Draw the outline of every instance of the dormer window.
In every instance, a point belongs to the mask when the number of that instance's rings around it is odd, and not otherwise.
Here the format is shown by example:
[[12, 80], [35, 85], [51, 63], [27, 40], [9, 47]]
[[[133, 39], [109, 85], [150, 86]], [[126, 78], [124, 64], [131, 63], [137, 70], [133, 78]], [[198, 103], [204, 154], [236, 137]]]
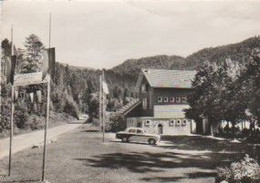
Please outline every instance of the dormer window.
[[164, 97], [164, 102], [167, 103], [168, 101], [168, 97]]

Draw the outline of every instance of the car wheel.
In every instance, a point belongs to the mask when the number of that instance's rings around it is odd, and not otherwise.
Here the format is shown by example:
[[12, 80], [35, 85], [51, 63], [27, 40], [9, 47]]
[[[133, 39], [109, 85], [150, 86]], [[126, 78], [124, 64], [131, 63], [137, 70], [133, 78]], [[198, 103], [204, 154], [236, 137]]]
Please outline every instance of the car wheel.
[[122, 142], [128, 142], [128, 141], [127, 137], [123, 137], [122, 140]]
[[153, 139], [149, 139], [148, 142], [150, 145], [155, 145], [156, 143], [157, 142]]

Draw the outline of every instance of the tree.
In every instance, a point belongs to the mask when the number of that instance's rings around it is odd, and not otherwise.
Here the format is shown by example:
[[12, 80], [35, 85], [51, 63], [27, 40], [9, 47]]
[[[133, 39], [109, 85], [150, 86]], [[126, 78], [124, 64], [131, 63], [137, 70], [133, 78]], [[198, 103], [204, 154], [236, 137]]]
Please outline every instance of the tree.
[[22, 62], [21, 67], [21, 73], [27, 73], [39, 71], [41, 70], [42, 58], [42, 52], [44, 48], [43, 44], [38, 36], [34, 34], [32, 34], [27, 37], [25, 42], [24, 44], [25, 48], [23, 64]]
[[217, 72], [218, 66], [214, 63], [206, 62], [208, 63], [203, 64], [199, 71], [197, 73], [194, 80], [192, 82], [193, 91], [192, 94], [188, 96], [188, 102], [190, 106], [190, 108], [186, 110], [185, 111], [186, 116], [189, 118], [193, 119], [198, 122], [202, 120], [202, 118], [208, 118], [210, 124], [218, 123], [219, 122], [221, 118], [219, 101], [219, 93], [220, 93], [218, 85], [220, 80], [219, 80]]
[[253, 124], [254, 123], [257, 122], [259, 126], [260, 124], [259, 122], [260, 118], [260, 68], [260, 49], [258, 48], [252, 51], [251, 57], [248, 62], [245, 66], [245, 68], [241, 73], [240, 77], [238, 79], [237, 84], [239, 87], [241, 95], [239, 96], [242, 97], [246, 101], [247, 107], [247, 108], [252, 116], [249, 118]]
[[234, 84], [237, 79], [238, 72], [239, 66], [229, 59], [225, 59], [227, 60], [221, 61], [217, 64], [208, 62], [203, 65], [198, 72], [195, 77], [194, 81], [192, 82], [193, 90], [192, 94], [188, 97], [188, 101], [191, 107], [191, 108], [186, 110], [186, 116], [197, 121], [201, 122], [202, 118], [207, 118], [211, 126], [212, 125], [218, 125], [221, 120], [225, 120], [232, 123], [233, 127], [243, 117], [245, 106], [239, 97], [239, 91]]

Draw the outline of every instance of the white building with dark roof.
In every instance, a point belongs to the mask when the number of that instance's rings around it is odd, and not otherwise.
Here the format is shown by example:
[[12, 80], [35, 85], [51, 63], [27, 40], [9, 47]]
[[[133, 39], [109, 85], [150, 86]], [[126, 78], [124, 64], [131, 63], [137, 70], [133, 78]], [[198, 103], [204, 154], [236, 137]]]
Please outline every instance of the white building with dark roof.
[[137, 92], [138, 99], [131, 101], [128, 105], [121, 109], [120, 114], [124, 116], [126, 120], [127, 127], [142, 127], [147, 131], [151, 133], [170, 135], [185, 135], [195, 131], [196, 122], [186, 118], [183, 110], [189, 108], [187, 101], [188, 94], [192, 91], [192, 87], [191, 83], [197, 71], [168, 70], [154, 69], [143, 69], [139, 75], [135, 89], [136, 94]]

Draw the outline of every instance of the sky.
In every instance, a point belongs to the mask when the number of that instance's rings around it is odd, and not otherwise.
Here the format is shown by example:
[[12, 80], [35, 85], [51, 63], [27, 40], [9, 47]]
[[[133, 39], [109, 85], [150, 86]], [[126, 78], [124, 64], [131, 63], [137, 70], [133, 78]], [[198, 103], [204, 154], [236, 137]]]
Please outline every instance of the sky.
[[14, 30], [13, 39], [16, 46], [22, 48], [26, 37], [33, 33], [39, 36], [43, 43], [48, 47], [48, 27], [49, 15], [51, 11], [51, 46], [56, 47], [56, 61], [71, 65], [89, 67], [98, 69], [105, 68], [111, 68], [121, 63], [127, 59], [144, 57], [158, 55], [174, 55], [187, 56], [201, 49], [208, 47], [213, 47], [242, 41], [250, 37], [256, 36], [260, 35], [260, 0], [251, 1], [240, 0], [234, 1], [187, 1], [153, 0], [91, 0], [93, 1], [66, 0], [60, 1], [56, 0], [26, 0], [6, 0], [1, 5], [1, 39], [7, 38], [10, 39], [11, 25], [13, 24]]

